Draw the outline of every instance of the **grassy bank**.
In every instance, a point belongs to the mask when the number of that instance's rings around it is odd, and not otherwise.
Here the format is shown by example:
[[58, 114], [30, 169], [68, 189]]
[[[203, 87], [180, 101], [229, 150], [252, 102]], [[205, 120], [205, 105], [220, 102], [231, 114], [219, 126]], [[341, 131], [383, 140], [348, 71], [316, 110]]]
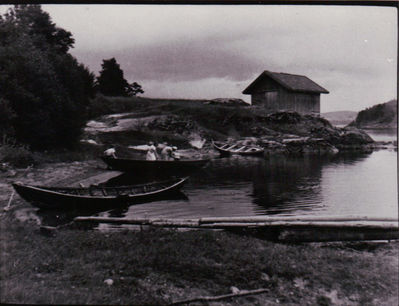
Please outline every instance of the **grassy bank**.
[[[174, 301], [206, 295], [217, 295], [229, 293], [231, 285], [241, 289], [269, 288], [268, 292], [257, 296], [236, 298], [223, 303], [236, 305], [247, 304], [271, 305], [278, 304], [300, 304], [325, 305], [334, 304], [357, 305], [396, 305], [398, 301], [398, 242], [377, 246], [363, 243], [339, 244], [309, 244], [291, 245], [279, 244], [223, 232], [190, 231], [182, 232], [148, 229], [138, 232], [116, 232], [106, 233], [73, 229], [61, 229], [50, 235], [41, 232], [36, 224], [18, 222], [9, 214], [2, 214], [1, 219], [1, 303], [88, 304], [167, 304]], [[105, 280], [112, 281], [112, 285], [105, 284]]]

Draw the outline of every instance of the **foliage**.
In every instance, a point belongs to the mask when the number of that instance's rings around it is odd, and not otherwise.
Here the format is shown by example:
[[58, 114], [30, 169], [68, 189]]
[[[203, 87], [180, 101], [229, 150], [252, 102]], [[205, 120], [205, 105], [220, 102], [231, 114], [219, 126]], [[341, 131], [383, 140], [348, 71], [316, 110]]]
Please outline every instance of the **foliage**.
[[136, 96], [137, 94], [144, 93], [144, 91], [141, 86], [141, 85], [137, 84], [139, 83], [133, 82], [133, 83], [129, 85], [127, 94], [130, 96]]
[[12, 133], [18, 141], [35, 149], [42, 149], [73, 146], [79, 138], [87, 116], [88, 99], [93, 96], [94, 75], [67, 52], [73, 45], [74, 41], [70, 32], [56, 27], [46, 12], [42, 11], [40, 5], [18, 5], [0, 17], [0, 85], [2, 89], [0, 93], [0, 110], [13, 115], [1, 128], [2, 133]]
[[4, 137], [0, 146], [0, 163], [8, 163], [13, 166], [18, 167], [26, 167], [37, 163], [35, 154], [26, 146], [16, 144], [14, 139]]
[[[40, 49], [44, 49], [48, 47], [60, 53], [66, 54], [71, 47], [73, 47], [74, 41], [70, 32], [58, 27], [51, 21], [49, 14], [41, 10], [41, 7], [36, 5], [16, 5], [14, 10], [10, 12], [17, 22], [19, 27], [23, 28], [24, 32], [28, 34], [33, 39], [35, 46]], [[43, 44], [44, 40], [47, 44]]]
[[120, 66], [115, 59], [116, 58], [112, 58], [108, 60], [103, 60], [102, 69], [98, 78], [97, 76], [97, 85], [98, 91], [104, 95], [109, 96], [134, 96], [140, 93], [144, 93], [141, 86], [136, 82], [129, 84], [124, 77], [123, 71]]
[[14, 130], [12, 125], [12, 121], [14, 120], [16, 115], [11, 106], [9, 101], [5, 99], [0, 97], [0, 135], [14, 135]]
[[397, 120], [397, 100], [393, 100], [386, 103], [379, 104], [366, 109], [359, 112], [355, 120], [351, 125], [359, 126], [366, 125], [372, 123], [389, 124], [395, 122], [395, 118]]

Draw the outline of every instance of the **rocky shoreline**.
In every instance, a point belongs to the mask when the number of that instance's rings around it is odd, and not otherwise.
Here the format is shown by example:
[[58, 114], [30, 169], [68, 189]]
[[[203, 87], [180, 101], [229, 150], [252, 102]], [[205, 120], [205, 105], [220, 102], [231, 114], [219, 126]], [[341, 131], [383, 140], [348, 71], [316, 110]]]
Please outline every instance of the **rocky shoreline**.
[[[146, 116], [145, 112], [139, 117], [132, 113], [104, 116], [95, 121], [91, 121], [86, 129], [84, 141], [96, 145], [101, 145], [105, 147], [115, 141], [120, 148], [143, 144], [150, 140], [157, 142], [175, 143], [180, 149], [192, 151], [192, 154], [209, 154], [212, 150], [212, 140], [218, 140], [234, 142], [248, 140], [264, 148], [266, 154], [282, 153], [287, 154], [335, 154], [339, 152], [356, 151], [368, 152], [378, 149], [392, 149], [397, 150], [397, 141], [385, 142], [376, 142], [363, 130], [353, 127], [347, 127], [341, 128], [333, 126], [330, 122], [323, 118], [306, 115], [304, 116], [294, 112], [284, 112], [262, 115], [235, 112], [225, 113], [224, 118], [218, 118], [214, 115], [209, 116], [209, 121], [213, 121], [211, 125], [203, 122], [194, 116], [185, 116], [174, 114], [165, 114]], [[138, 139], [132, 139], [138, 135]]]

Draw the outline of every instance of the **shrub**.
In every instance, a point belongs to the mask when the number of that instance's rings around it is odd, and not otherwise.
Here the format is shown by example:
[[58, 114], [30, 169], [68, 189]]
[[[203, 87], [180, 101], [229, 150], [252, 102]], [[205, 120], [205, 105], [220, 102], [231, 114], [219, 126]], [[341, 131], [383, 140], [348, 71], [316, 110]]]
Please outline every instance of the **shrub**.
[[26, 146], [7, 143], [0, 146], [0, 163], [8, 163], [13, 166], [23, 168], [32, 165], [37, 164], [37, 162], [34, 153]]

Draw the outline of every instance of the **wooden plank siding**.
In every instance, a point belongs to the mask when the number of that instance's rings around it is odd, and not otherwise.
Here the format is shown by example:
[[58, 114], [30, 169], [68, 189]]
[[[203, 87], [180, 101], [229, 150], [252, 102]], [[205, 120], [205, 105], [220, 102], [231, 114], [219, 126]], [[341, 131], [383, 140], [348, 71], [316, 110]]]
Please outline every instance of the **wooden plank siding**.
[[280, 111], [295, 111], [299, 113], [306, 114], [320, 114], [320, 94], [311, 94], [294, 92], [290, 92], [281, 87], [273, 90], [263, 90], [259, 89], [259, 92], [252, 94], [251, 99], [251, 105], [263, 106], [267, 110], [271, 112]]

